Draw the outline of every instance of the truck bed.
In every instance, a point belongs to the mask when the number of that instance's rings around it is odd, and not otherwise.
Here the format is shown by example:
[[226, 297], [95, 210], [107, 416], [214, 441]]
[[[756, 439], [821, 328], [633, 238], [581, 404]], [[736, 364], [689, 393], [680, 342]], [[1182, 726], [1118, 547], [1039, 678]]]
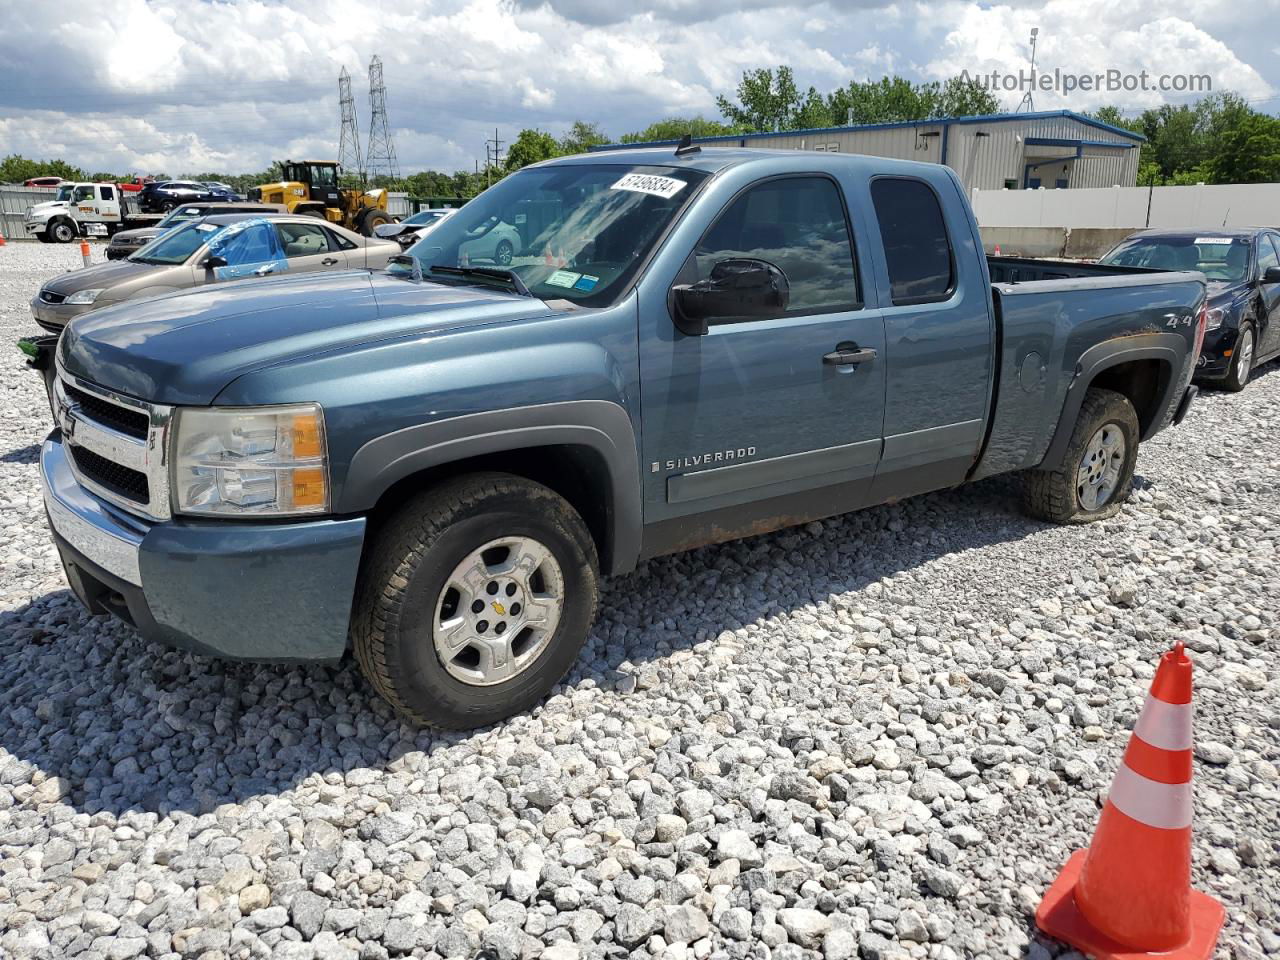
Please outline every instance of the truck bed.
[[[971, 479], [1036, 467], [1044, 460], [1054, 439], [1050, 426], [1062, 421], [1065, 399], [1073, 381], [1090, 361], [1090, 351], [1100, 342], [1099, 331], [1107, 331], [1106, 344], [1141, 334], [1158, 336], [1173, 370], [1185, 371], [1187, 381], [1194, 364], [1183, 361], [1194, 341], [1196, 317], [1204, 298], [1205, 280], [1199, 271], [1182, 272], [1018, 258], [989, 257], [993, 305], [997, 327], [996, 374], [993, 409], [987, 444]], [[1144, 439], [1160, 429], [1172, 411], [1165, 404], [1157, 418], [1141, 424]], [[1178, 384], [1156, 381], [1151, 386], [1158, 396], [1174, 397], [1181, 389]]]
[[996, 256], [987, 256], [987, 261], [990, 278], [993, 283], [1020, 283], [1075, 278], [1086, 278], [1151, 274], [1166, 272], [1150, 268], [1107, 265], [1091, 262]]

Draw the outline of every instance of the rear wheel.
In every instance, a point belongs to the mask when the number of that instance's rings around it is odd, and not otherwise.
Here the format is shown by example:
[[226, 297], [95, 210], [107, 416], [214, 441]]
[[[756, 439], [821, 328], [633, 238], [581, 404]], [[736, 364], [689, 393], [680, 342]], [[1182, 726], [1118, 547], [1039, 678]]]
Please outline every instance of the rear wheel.
[[323, 210], [314, 208], [304, 209], [305, 210], [297, 211], [302, 215], [314, 217], [321, 219], [328, 220]]
[[392, 218], [387, 212], [377, 208], [369, 208], [359, 217], [359, 231], [362, 235], [370, 237], [375, 236], [375, 227], [392, 223]]
[[1036, 517], [1060, 524], [1087, 523], [1114, 515], [1130, 494], [1139, 443], [1140, 426], [1131, 402], [1123, 394], [1095, 387], [1087, 392], [1060, 468], [1056, 470], [1031, 470], [1024, 475], [1024, 504], [1027, 512]]
[[488, 473], [459, 478], [416, 496], [391, 517], [369, 543], [352, 628], [355, 655], [371, 685], [398, 711], [413, 722], [453, 729], [467, 729], [492, 723], [532, 706], [559, 681], [576, 660], [595, 614], [598, 590], [594, 542], [581, 518], [566, 501], [544, 486], [508, 474]]
[[1249, 381], [1255, 354], [1255, 336], [1252, 324], [1246, 322], [1241, 325], [1228, 373], [1223, 382], [1224, 388], [1231, 392], [1241, 392]]
[[513, 257], [513, 246], [510, 241], [502, 240], [497, 246], [495, 253], [495, 259], [498, 264], [505, 266], [511, 264]]

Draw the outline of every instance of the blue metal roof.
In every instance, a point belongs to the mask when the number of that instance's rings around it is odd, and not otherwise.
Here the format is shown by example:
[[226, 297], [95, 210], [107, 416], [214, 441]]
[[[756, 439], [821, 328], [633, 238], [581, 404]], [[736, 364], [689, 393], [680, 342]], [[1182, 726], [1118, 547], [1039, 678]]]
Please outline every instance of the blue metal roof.
[[[917, 120], [779, 131], [723, 135], [693, 138], [693, 143], [706, 144], [721, 142], [739, 142], [769, 137], [802, 135], [942, 125], [987, 123], [1066, 118], [1099, 129], [1123, 136], [1137, 142], [1145, 142], [1145, 136], [1123, 128], [1102, 122], [1070, 110], [1011, 113]], [[590, 147], [590, 151], [599, 151], [673, 145], [679, 143], [678, 139], [633, 143], [616, 143]]]

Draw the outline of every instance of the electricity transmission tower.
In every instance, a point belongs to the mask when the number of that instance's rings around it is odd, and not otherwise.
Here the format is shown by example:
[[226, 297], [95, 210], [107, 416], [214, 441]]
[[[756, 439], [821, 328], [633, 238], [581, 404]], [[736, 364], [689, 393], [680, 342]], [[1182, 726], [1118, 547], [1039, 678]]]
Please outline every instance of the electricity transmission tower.
[[370, 60], [369, 73], [371, 116], [365, 161], [370, 177], [384, 173], [397, 180], [400, 174], [394, 146], [388, 127], [386, 104], [386, 90], [383, 78], [382, 60], [376, 55]]
[[364, 177], [364, 166], [362, 158], [354, 100], [351, 88], [351, 79], [347, 69], [343, 66], [338, 80], [341, 121], [340, 141], [338, 163], [345, 170], [357, 173], [363, 183]]

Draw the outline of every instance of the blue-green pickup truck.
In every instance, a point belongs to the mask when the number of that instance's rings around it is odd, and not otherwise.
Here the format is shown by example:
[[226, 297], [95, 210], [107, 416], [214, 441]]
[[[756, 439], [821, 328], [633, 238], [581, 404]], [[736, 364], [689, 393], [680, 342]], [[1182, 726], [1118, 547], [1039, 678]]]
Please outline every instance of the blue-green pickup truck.
[[73, 589], [90, 610], [123, 616], [145, 636], [205, 654], [261, 661], [336, 660], [352, 649], [373, 687], [410, 720], [459, 729], [489, 723], [535, 704], [572, 666], [594, 620], [599, 576], [625, 574], [645, 559], [1015, 471], [1024, 473], [1028, 511], [1053, 522], [1081, 522], [1111, 515], [1128, 495], [1139, 442], [1182, 419], [1196, 391], [1189, 384], [1205, 328], [1203, 275], [985, 258], [961, 183], [946, 166], [820, 153], [680, 148], [597, 153], [537, 164], [505, 179], [427, 234], [388, 269], [249, 281], [109, 307], [72, 321], [58, 343], [51, 383], [57, 426], [42, 447], [41, 466], [49, 521]]

